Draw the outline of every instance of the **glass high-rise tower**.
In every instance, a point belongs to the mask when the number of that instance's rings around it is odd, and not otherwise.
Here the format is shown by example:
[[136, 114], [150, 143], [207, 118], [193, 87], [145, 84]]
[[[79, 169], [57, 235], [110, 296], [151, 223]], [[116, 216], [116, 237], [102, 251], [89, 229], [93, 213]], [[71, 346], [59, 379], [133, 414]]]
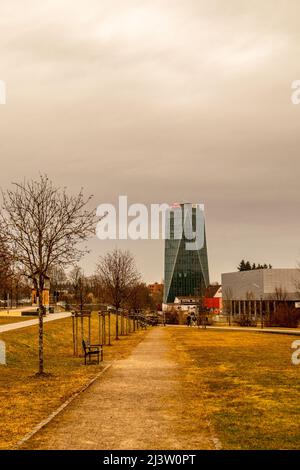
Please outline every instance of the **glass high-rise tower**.
[[209, 272], [205, 229], [204, 212], [200, 213], [202, 222], [198, 230], [202, 231], [202, 240], [199, 248], [195, 249], [188, 249], [188, 246], [191, 241], [191, 237], [187, 238], [189, 229], [196, 233], [196, 224], [199, 223], [198, 215], [200, 210], [200, 206], [195, 204], [179, 204], [174, 208], [169, 209], [166, 214], [166, 226], [169, 232], [166, 236], [165, 243], [164, 276], [164, 303], [173, 303], [175, 298], [179, 296], [203, 296], [205, 289], [209, 284]]

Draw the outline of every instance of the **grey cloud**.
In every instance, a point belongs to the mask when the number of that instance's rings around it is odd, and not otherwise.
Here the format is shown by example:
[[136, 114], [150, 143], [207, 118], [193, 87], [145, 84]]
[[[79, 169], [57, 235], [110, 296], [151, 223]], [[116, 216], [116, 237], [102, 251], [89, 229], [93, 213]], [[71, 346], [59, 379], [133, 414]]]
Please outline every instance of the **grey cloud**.
[[[8, 89], [8, 105], [0, 107], [0, 152], [3, 165], [0, 182], [3, 186], [23, 175], [31, 177], [45, 170], [59, 184], [66, 184], [72, 191], [82, 186], [95, 195], [95, 203], [116, 201], [118, 194], [127, 194], [132, 202], [171, 202], [185, 199], [205, 203], [212, 279], [218, 279], [221, 271], [235, 268], [240, 256], [269, 261], [276, 266], [290, 266], [299, 256], [299, 223], [296, 216], [299, 203], [300, 106], [291, 106], [290, 85], [293, 79], [300, 79], [299, 2], [269, 1], [173, 1], [159, 0], [151, 2], [122, 0], [106, 1], [58, 0], [38, 2], [13, 0], [5, 3], [0, 20], [0, 78], [6, 80]], [[136, 254], [147, 281], [162, 278], [162, 244], [157, 242], [126, 243]], [[115, 244], [95, 241], [90, 242], [94, 252], [82, 262], [92, 272], [97, 256]]]

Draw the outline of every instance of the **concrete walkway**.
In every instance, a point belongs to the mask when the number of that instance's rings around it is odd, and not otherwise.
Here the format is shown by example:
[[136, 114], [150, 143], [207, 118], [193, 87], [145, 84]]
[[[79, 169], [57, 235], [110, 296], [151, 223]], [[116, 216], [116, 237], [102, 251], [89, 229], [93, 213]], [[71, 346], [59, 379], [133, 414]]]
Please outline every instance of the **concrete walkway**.
[[[4, 333], [5, 332], [23, 328], [36, 325], [38, 324], [38, 319], [32, 319], [30, 320], [13, 323], [2, 325], [0, 327], [0, 333]], [[71, 312], [61, 312], [63, 313], [50, 314], [44, 318], [44, 323], [45, 323], [56, 320], [66, 318], [71, 316]]]
[[23, 445], [21, 449], [213, 449], [214, 445], [210, 427], [205, 418], [205, 411], [195, 414], [193, 404], [194, 399], [193, 390], [187, 379], [187, 367], [182, 361], [182, 355], [172, 341], [167, 328], [160, 327], [150, 330], [146, 337], [133, 351], [129, 358], [117, 361], [89, 388], [78, 397], [62, 412]]

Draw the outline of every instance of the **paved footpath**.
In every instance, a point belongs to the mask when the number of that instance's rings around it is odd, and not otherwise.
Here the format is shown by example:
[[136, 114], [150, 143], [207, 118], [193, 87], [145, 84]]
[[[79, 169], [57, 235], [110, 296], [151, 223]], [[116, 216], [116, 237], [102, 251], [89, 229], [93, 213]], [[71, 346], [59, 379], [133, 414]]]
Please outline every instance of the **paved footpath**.
[[[0, 327], [0, 333], [1, 333], [27, 327], [37, 325], [39, 320], [37, 319], [32, 319], [30, 320], [13, 323], [2, 325]], [[51, 314], [45, 317], [44, 319], [44, 323], [46, 323], [52, 321], [69, 317], [72, 314], [69, 312], [63, 312], [61, 313]]]
[[210, 428], [204, 417], [193, 414], [193, 396], [188, 382], [185, 381], [187, 371], [179, 357], [179, 353], [171, 340], [167, 328], [159, 327], [150, 330], [143, 341], [135, 348], [129, 358], [116, 361], [97, 381], [77, 398], [48, 424], [23, 445], [21, 449], [197, 449], [214, 449]]

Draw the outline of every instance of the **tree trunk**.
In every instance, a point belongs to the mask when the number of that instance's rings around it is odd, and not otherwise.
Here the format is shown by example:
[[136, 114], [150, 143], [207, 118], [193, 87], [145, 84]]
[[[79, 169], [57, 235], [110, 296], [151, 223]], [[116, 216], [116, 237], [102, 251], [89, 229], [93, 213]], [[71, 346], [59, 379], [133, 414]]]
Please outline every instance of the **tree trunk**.
[[18, 308], [19, 300], [19, 285], [17, 282], [16, 287], [16, 308]]
[[110, 313], [108, 313], [108, 337], [109, 335], [108, 345], [111, 346], [111, 330], [110, 317]]
[[118, 320], [118, 316], [119, 318], [118, 311], [118, 307], [116, 310], [116, 338], [114, 339], [118, 340], [119, 339], [119, 335]]
[[39, 292], [39, 373], [40, 375], [44, 373], [44, 320], [43, 316], [44, 312], [42, 294], [43, 293]]
[[125, 335], [124, 334], [124, 319], [123, 312], [121, 312], [121, 336]]
[[44, 312], [43, 299], [43, 288], [37, 287], [38, 303], [39, 325], [39, 336], [38, 359], [39, 363], [38, 374], [41, 375], [44, 373], [44, 366], [43, 345], [43, 316]]
[[11, 287], [11, 308], [13, 308], [13, 287]]
[[43, 348], [43, 309], [41, 308], [39, 308], [39, 373], [40, 375], [44, 373], [44, 367]]

